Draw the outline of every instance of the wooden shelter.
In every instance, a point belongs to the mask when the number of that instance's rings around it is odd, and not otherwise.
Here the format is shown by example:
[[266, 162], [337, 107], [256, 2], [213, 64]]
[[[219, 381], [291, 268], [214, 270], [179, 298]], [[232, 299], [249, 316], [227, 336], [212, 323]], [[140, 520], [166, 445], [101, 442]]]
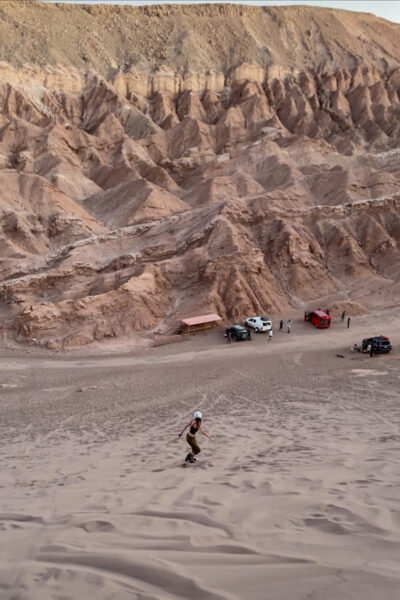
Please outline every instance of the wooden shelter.
[[186, 318], [182, 320], [182, 331], [185, 333], [198, 331], [202, 331], [208, 329], [221, 325], [222, 318], [216, 314], [208, 314], [195, 317]]

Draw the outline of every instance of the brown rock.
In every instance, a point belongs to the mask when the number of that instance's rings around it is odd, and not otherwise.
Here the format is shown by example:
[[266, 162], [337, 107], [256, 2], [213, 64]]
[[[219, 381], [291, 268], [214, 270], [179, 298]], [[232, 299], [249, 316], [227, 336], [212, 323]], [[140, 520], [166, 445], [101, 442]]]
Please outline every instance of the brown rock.
[[[157, 329], [165, 341], [183, 315], [217, 311], [227, 322], [258, 313], [272, 314], [329, 296], [333, 314], [343, 309], [352, 314], [398, 299], [400, 292], [400, 124], [399, 26], [369, 15], [306, 7], [264, 8], [219, 5], [116, 7], [2, 2], [1, 36], [0, 90], [0, 314], [2, 331], [11, 331], [15, 337], [57, 350]], [[10, 31], [7, 18], [21, 25]]]

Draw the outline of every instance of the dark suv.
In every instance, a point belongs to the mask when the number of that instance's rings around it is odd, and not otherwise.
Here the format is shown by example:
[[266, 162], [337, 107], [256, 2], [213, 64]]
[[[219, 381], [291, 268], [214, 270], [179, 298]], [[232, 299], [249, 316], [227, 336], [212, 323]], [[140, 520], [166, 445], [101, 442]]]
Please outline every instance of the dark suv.
[[235, 325], [225, 330], [225, 337], [229, 337], [234, 340], [239, 341], [251, 340], [251, 335], [249, 330], [244, 327], [240, 325]]
[[382, 336], [377, 336], [363, 339], [362, 344], [362, 349], [361, 347], [362, 352], [370, 352], [372, 347], [374, 353], [389, 353], [392, 348], [389, 337], [380, 335]]

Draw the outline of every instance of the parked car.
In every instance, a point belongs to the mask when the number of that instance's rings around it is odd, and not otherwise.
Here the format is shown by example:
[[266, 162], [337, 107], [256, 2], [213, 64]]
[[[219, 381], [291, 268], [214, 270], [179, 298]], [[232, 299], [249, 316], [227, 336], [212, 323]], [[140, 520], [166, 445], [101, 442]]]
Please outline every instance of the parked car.
[[362, 352], [370, 352], [372, 345], [374, 353], [389, 353], [392, 348], [389, 338], [387, 336], [379, 335], [381, 336], [376, 336], [368, 338], [363, 339], [361, 349]]
[[251, 340], [251, 334], [249, 330], [244, 327], [240, 325], [235, 325], [225, 330], [225, 335], [226, 337], [230, 335], [232, 340], [240, 341]]
[[306, 311], [304, 314], [304, 321], [308, 321], [312, 323], [315, 327], [319, 329], [324, 328], [330, 328], [332, 320], [332, 316], [325, 312], [320, 310], [310, 311], [312, 312]]
[[263, 316], [258, 316], [254, 317], [246, 318], [245, 323], [247, 327], [251, 327], [256, 332], [264, 332], [268, 331], [272, 329], [272, 322], [267, 317]]

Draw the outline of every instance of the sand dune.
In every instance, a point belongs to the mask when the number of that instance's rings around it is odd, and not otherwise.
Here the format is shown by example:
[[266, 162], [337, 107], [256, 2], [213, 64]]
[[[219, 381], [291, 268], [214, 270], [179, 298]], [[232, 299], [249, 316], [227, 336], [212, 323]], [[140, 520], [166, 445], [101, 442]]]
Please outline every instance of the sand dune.
[[[0, 362], [0, 383], [10, 386], [1, 390], [1, 426], [0, 525], [2, 536], [0, 578], [1, 597], [22, 599], [73, 597], [171, 599], [315, 599], [378, 597], [396, 600], [399, 587], [398, 557], [400, 545], [399, 464], [398, 349], [386, 358], [351, 353], [349, 347], [370, 328], [370, 315], [354, 318], [350, 331], [338, 323], [331, 331], [318, 331], [295, 319], [291, 336], [278, 332], [270, 344], [261, 333], [250, 343], [226, 345], [219, 331], [192, 338], [181, 344], [121, 355], [35, 356], [2, 350]], [[214, 437], [213, 443], [203, 437], [198, 464], [182, 467], [187, 444], [176, 435], [196, 407], [204, 411], [204, 426]], [[390, 330], [393, 344], [400, 334], [396, 312], [372, 315], [378, 332]]]

